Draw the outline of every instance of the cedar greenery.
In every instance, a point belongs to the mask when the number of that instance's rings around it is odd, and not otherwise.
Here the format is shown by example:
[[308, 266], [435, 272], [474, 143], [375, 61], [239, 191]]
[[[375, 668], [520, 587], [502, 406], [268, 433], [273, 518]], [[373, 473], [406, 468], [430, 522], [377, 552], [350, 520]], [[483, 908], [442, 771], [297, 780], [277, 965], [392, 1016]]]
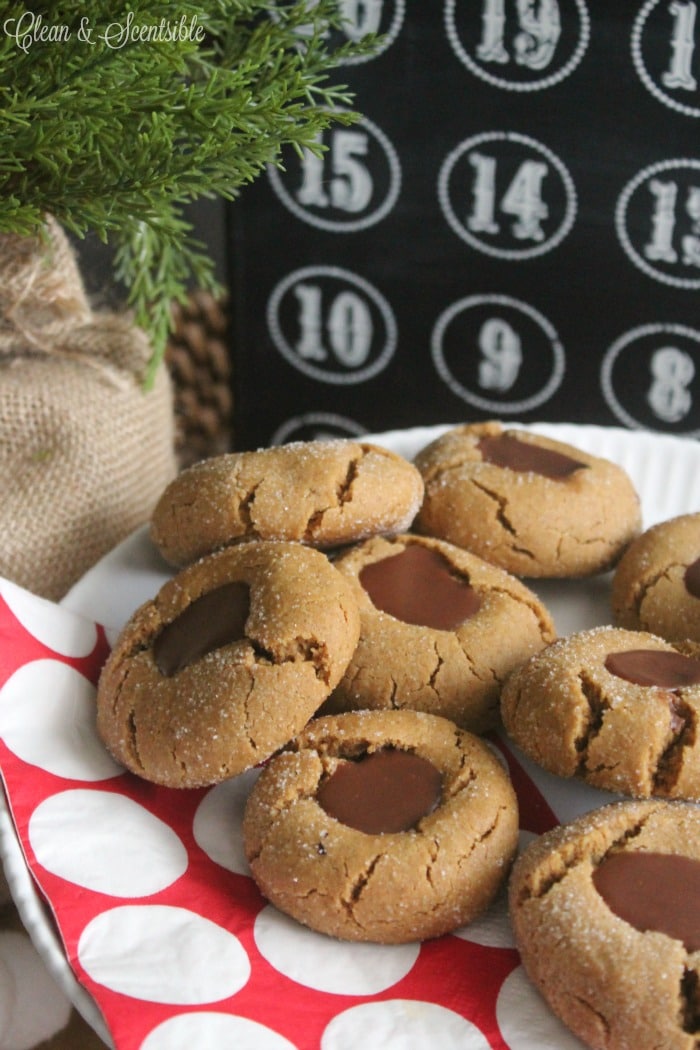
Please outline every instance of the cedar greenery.
[[280, 150], [286, 145], [318, 151], [318, 134], [332, 123], [353, 121], [348, 90], [329, 81], [328, 73], [346, 56], [373, 46], [370, 40], [333, 46], [341, 27], [340, 0], [212, 0], [203, 3], [190, 0], [39, 0], [31, 6], [0, 0], [0, 232], [31, 234], [42, 228], [46, 213], [51, 213], [68, 231], [83, 238], [90, 230], [115, 247], [115, 274], [126, 285], [136, 321], [150, 333], [154, 349], [151, 374], [162, 359], [171, 324], [171, 303], [184, 301], [189, 283], [216, 291], [212, 262], [186, 218], [186, 206], [202, 196], [231, 200], [270, 163], [280, 164]]

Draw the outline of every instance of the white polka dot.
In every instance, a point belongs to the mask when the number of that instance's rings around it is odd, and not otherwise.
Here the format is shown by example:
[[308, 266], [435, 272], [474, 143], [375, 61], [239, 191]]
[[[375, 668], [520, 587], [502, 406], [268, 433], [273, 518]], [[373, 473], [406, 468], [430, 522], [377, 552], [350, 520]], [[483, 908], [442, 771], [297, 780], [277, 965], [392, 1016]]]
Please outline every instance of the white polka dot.
[[285, 976], [301, 985], [332, 994], [369, 995], [378, 993], [394, 985], [408, 974], [418, 958], [420, 947], [418, 943], [396, 946], [343, 942], [308, 929], [272, 907], [266, 907], [257, 917], [254, 928], [254, 935], [258, 949], [268, 963]]
[[123, 770], [110, 756], [98, 738], [95, 727], [95, 688], [80, 672], [56, 660], [39, 660], [24, 665], [11, 676], [0, 691], [0, 734], [11, 751], [25, 762], [61, 777], [86, 781], [97, 781], [117, 775]]
[[517, 967], [504, 982], [497, 998], [497, 1020], [503, 1037], [511, 1050], [583, 1050], [584, 1044], [571, 1033], [552, 1012], [527, 977], [522, 967]]
[[78, 956], [81, 964], [93, 980], [111, 990], [144, 1001], [186, 1005], [206, 1004], [233, 996], [246, 984], [250, 975], [250, 963], [247, 955], [237, 938], [221, 926], [187, 909], [162, 905], [125, 905], [105, 912], [93, 919], [84, 929], [78, 944]]
[[[515, 946], [508, 910], [506, 881], [503, 885], [498, 895], [486, 912], [479, 916], [470, 924], [453, 932], [458, 938], [488, 947], [508, 949]], [[522, 852], [536, 836], [532, 833], [521, 829], [519, 833], [519, 842], [518, 851]]]
[[38, 861], [48, 870], [71, 882], [96, 892], [130, 898], [160, 892], [173, 883], [186, 871], [188, 860], [185, 847], [171, 828], [136, 802], [118, 794], [96, 790], [76, 789], [61, 792], [46, 799], [36, 807], [29, 820], [28, 835]]
[[488, 909], [469, 924], [454, 931], [454, 935], [460, 939], [488, 947], [505, 949], [514, 947], [513, 937], [508, 914], [507, 902], [505, 892], [502, 891]]
[[60, 1033], [68, 1024], [72, 1007], [70, 1002], [55, 983], [27, 935], [20, 932], [4, 930], [0, 934], [0, 1032], [1, 1050], [29, 1050]]
[[56, 652], [69, 657], [79, 658], [90, 654], [95, 647], [97, 636], [95, 624], [89, 620], [70, 612], [47, 600], [39, 597], [6, 580], [1, 580], [0, 585], [0, 594], [16, 618], [35, 639]]
[[239, 1016], [210, 1012], [199, 1012], [172, 1017], [156, 1027], [141, 1044], [140, 1050], [193, 1050], [225, 1050], [230, 1047], [239, 1050], [296, 1050], [295, 1046], [285, 1038], [260, 1023]]
[[259, 774], [260, 770], [250, 770], [212, 788], [205, 796], [198, 807], [193, 824], [193, 831], [196, 842], [212, 861], [226, 869], [239, 874], [250, 875], [250, 870], [243, 850], [241, 828], [244, 808], [251, 789]]
[[473, 1023], [451, 1010], [429, 1002], [397, 999], [384, 1002], [361, 1004], [339, 1014], [327, 1025], [321, 1040], [321, 1050], [380, 1050], [433, 1050], [438, 1047], [442, 1050], [490, 1050], [490, 1044], [483, 1034]]

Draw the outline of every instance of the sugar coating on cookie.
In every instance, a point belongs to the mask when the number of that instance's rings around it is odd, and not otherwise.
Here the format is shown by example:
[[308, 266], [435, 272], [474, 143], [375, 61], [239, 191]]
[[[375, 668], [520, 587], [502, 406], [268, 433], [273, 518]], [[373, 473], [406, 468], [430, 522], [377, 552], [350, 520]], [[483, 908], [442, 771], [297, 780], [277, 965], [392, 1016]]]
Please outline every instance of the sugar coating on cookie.
[[411, 525], [423, 498], [423, 481], [414, 465], [393, 451], [362, 441], [330, 440], [300, 441], [249, 452], [228, 453], [202, 461], [185, 470], [167, 486], [153, 511], [150, 530], [153, 541], [167, 562], [180, 566], [205, 554], [245, 538], [292, 540], [324, 549], [352, 542], [373, 534], [403, 531]]
[[490, 904], [507, 877], [518, 841], [518, 806], [506, 769], [482, 740], [443, 718], [414, 711], [362, 711], [314, 719], [289, 747], [266, 764], [248, 799], [243, 822], [244, 845], [254, 878], [264, 896], [278, 908], [311, 928], [342, 940], [399, 943], [439, 936], [471, 921]]
[[324, 710], [413, 708], [444, 716], [478, 734], [499, 724], [499, 691], [509, 672], [556, 637], [550, 614], [538, 597], [520, 580], [471, 553], [445, 541], [409, 534], [390, 538], [374, 537], [342, 553], [334, 563], [352, 586], [361, 616], [360, 640], [344, 674]]
[[689, 513], [666, 520], [649, 528], [630, 544], [616, 567], [611, 587], [611, 606], [615, 623], [625, 628], [646, 630], [671, 640], [691, 639], [700, 642], [700, 513]]
[[588, 576], [610, 569], [641, 528], [640, 499], [627, 472], [615, 463], [530, 431], [504, 428], [499, 422], [492, 421], [452, 428], [418, 453], [414, 460], [424, 480], [425, 498], [414, 523], [415, 531], [452, 541], [518, 576], [555, 578]]
[[129, 770], [148, 780], [171, 787], [196, 787], [215, 783], [244, 771], [266, 758], [297, 734], [322, 704], [345, 669], [359, 635], [359, 614], [350, 587], [321, 551], [282, 541], [250, 541], [204, 558], [181, 571], [135, 612], [122, 632], [102, 672], [97, 691], [97, 730], [110, 751]]
[[562, 638], [529, 659], [508, 678], [501, 695], [501, 714], [507, 733], [520, 748], [545, 770], [563, 777], [578, 777], [598, 788], [638, 798], [700, 799], [700, 663], [698, 647], [678, 647], [651, 633], [601, 626]]
[[509, 882], [509, 909], [514, 935], [526, 973], [560, 1019], [589, 1046], [597, 1050], [695, 1050], [698, 1044], [698, 992], [700, 973], [700, 807], [693, 803], [653, 801], [616, 801], [541, 836], [517, 859]]

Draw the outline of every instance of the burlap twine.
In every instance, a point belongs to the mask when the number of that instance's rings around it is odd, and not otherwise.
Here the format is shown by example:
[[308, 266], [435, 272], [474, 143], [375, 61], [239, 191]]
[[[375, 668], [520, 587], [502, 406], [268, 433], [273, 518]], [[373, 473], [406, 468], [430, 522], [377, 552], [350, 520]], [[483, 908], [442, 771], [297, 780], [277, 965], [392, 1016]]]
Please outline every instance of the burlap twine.
[[147, 336], [124, 315], [94, 312], [87, 298], [72, 248], [58, 223], [48, 217], [45, 238], [0, 235], [0, 574], [41, 596], [57, 600], [104, 554], [147, 520], [160, 493], [176, 472], [171, 384], [166, 368], [159, 368], [154, 384], [147, 392], [143, 381], [152, 350]]

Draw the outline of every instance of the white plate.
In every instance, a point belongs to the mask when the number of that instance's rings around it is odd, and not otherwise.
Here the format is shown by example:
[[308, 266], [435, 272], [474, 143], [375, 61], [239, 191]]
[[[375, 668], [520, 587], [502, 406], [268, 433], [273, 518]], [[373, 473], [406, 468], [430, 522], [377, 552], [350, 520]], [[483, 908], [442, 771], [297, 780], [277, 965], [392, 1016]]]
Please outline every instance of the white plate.
[[[558, 424], [538, 424], [525, 427], [618, 463], [628, 471], [641, 497], [644, 527], [682, 513], [700, 510], [700, 443], [670, 436], [612, 428]], [[154, 551], [144, 527], [132, 535], [90, 570], [60, 603], [66, 608], [103, 624], [112, 638], [139, 604], [152, 596], [172, 572]], [[98, 1008], [73, 975], [43, 903], [37, 893], [6, 808], [0, 807], [0, 850], [13, 897], [35, 945], [54, 976], [79, 1011], [107, 1043], [111, 1044]], [[560, 635], [609, 621], [609, 576], [586, 581], [527, 581], [549, 607]], [[409, 458], [447, 427], [439, 426], [388, 432], [363, 438], [386, 446]], [[557, 784], [555, 812], [560, 820], [567, 820], [600, 803], [602, 795], [575, 783], [562, 792]], [[546, 796], [551, 798], [553, 779], [518, 757]]]

